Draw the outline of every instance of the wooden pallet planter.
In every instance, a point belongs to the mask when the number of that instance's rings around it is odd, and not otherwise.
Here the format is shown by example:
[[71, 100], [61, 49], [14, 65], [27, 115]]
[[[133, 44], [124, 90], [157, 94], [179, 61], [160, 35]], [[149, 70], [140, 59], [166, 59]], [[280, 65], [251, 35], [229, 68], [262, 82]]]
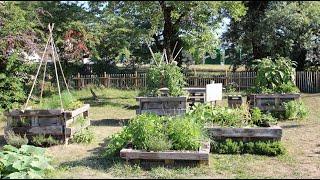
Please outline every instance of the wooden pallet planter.
[[216, 140], [216, 141], [229, 139], [236, 140], [240, 140], [245, 142], [252, 141], [268, 141], [266, 140], [275, 141], [280, 141], [282, 136], [282, 128], [279, 126], [272, 126], [270, 127], [252, 127], [238, 128], [218, 127], [206, 127], [206, 129], [211, 140]]
[[77, 122], [78, 118], [82, 117], [88, 120], [90, 104], [85, 104], [80, 108], [76, 109], [72, 111], [65, 111], [61, 109], [47, 110], [26, 110], [23, 112], [19, 110], [14, 110], [10, 112], [5, 112], [4, 114], [7, 118], [7, 125], [4, 132], [11, 130], [18, 134], [26, 134], [28, 138], [30, 138], [35, 135], [39, 135], [41, 134], [54, 136], [55, 138], [63, 140], [66, 144], [71, 137], [77, 132], [89, 126], [90, 124], [90, 120], [85, 121], [82, 125]]
[[232, 108], [239, 107], [243, 104], [243, 100], [241, 95], [228, 95], [227, 99], [228, 101], [228, 107]]
[[284, 111], [284, 109], [283, 102], [287, 102], [300, 99], [300, 94], [296, 93], [298, 94], [251, 94], [247, 96], [247, 101], [249, 102], [250, 106], [250, 108], [257, 107], [260, 109], [264, 111]]
[[136, 114], [150, 113], [154, 113], [158, 115], [181, 115], [186, 113], [187, 105], [187, 97], [183, 96], [179, 97], [137, 97], [136, 99], [139, 103], [139, 107], [136, 111]]
[[[205, 99], [206, 92], [206, 88], [196, 87], [187, 87], [182, 89], [187, 92], [188, 92], [189, 96], [188, 95], [187, 100], [188, 104], [192, 106], [193, 105], [197, 102], [202, 103], [204, 103]], [[168, 88], [160, 88], [159, 90], [161, 94], [161, 96], [168, 96], [169, 90]]]
[[136, 160], [134, 161], [139, 162], [141, 160], [162, 160], [167, 164], [173, 164], [175, 160], [176, 162], [177, 160], [192, 161], [196, 161], [201, 165], [209, 165], [209, 164], [210, 142], [204, 142], [198, 151], [182, 151], [170, 150], [166, 151], [152, 152], [141, 150], [136, 150], [128, 148], [125, 148], [120, 151], [120, 157], [124, 159], [128, 162], [131, 160]]

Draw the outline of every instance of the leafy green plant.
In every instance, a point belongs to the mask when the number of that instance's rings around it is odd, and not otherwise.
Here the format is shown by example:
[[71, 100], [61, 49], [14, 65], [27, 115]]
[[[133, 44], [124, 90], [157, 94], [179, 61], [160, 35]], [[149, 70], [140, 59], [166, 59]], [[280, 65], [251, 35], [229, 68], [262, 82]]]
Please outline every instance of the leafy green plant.
[[202, 125], [196, 122], [191, 119], [182, 117], [164, 117], [158, 116], [154, 114], [142, 114], [131, 120], [129, 124], [120, 132], [112, 136], [104, 154], [106, 156], [110, 156], [114, 155], [120, 151], [124, 146], [129, 145], [135, 149], [139, 149], [151, 151], [176, 150], [194, 150], [199, 148], [200, 144], [204, 137], [202, 129]]
[[30, 179], [41, 178], [44, 176], [45, 172], [49, 170], [53, 170], [53, 168], [50, 164], [50, 159], [45, 154], [45, 149], [28, 145], [22, 145], [19, 149], [10, 145], [5, 145], [0, 153], [0, 166], [1, 171], [0, 176], [1, 178], [20, 179]]
[[200, 103], [196, 104], [195, 105], [191, 110], [187, 112], [186, 116], [188, 116], [202, 123], [211, 124], [211, 125], [215, 124], [221, 126], [238, 126], [236, 127], [248, 125], [247, 124], [248, 122], [247, 111], [243, 106], [239, 108], [234, 108], [236, 109], [226, 107], [216, 106], [212, 106], [212, 105], [208, 103], [204, 104], [198, 104]]
[[253, 67], [257, 69], [257, 75], [255, 81], [256, 88], [252, 89], [256, 93], [268, 93], [272, 92], [285, 93], [294, 93], [299, 92], [297, 88], [295, 87], [294, 82], [294, 71], [295, 71], [294, 67], [295, 63], [289, 59], [284, 57], [280, 57], [274, 60], [273, 60], [269, 58], [264, 58], [260, 60], [257, 60], [254, 62], [259, 63]]
[[251, 117], [250, 121], [252, 125], [253, 124], [262, 127], [268, 127], [271, 125], [269, 124], [273, 124], [277, 123], [277, 119], [273, 117], [270, 113], [265, 113], [267, 114], [262, 113], [260, 109], [256, 107], [254, 107], [251, 111]]
[[5, 137], [7, 144], [8, 144], [15, 147], [19, 148], [23, 145], [29, 144], [28, 143], [28, 138], [27, 138], [25, 133], [23, 137], [21, 135], [13, 133], [15, 132], [11, 130], [10, 130], [6, 132]]
[[180, 150], [196, 150], [199, 148], [204, 137], [202, 126], [201, 124], [197, 123], [191, 119], [183, 117], [184, 118], [179, 118], [171, 119], [169, 120], [167, 129], [170, 141], [171, 139], [172, 141], [173, 149]]
[[214, 141], [210, 144], [212, 144], [211, 148], [214, 153], [225, 154], [246, 154], [244, 153], [272, 156], [276, 156], [281, 155], [286, 153], [286, 150], [284, 146], [278, 141], [262, 141], [250, 142], [234, 141], [230, 139], [226, 139], [225, 141]]
[[81, 143], [90, 144], [95, 138], [93, 131], [90, 129], [82, 129], [82, 130], [74, 134], [73, 139], [72, 137], [72, 142], [79, 143]]
[[153, 66], [148, 69], [146, 77], [147, 87], [146, 91], [147, 95], [155, 96], [159, 95], [159, 91], [158, 91], [162, 86], [162, 85], [168, 88], [169, 90], [168, 92], [170, 96], [180, 96], [184, 94], [186, 94], [185, 93], [182, 88], [186, 85], [185, 77], [183, 73], [181, 71], [180, 67], [174, 64], [161, 64], [157, 66]]
[[291, 101], [283, 103], [285, 111], [284, 116], [285, 119], [305, 119], [308, 115], [309, 112], [308, 111], [306, 107], [303, 102], [299, 101]]
[[45, 147], [49, 147], [50, 146], [59, 144], [59, 141], [53, 138], [51, 135], [47, 136], [43, 134], [39, 134], [41, 135], [34, 135], [32, 138], [32, 143], [37, 146]]

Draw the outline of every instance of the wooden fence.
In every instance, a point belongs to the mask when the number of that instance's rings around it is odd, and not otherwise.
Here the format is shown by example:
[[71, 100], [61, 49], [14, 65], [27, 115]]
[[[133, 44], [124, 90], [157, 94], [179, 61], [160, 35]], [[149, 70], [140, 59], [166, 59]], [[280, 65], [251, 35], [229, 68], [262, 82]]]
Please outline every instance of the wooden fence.
[[[69, 81], [71, 86], [74, 88], [80, 89], [89, 85], [93, 85], [117, 88], [126, 89], [142, 88], [146, 86], [146, 73], [141, 73], [136, 72], [132, 74], [104, 74], [100, 76], [94, 75], [79, 75], [72, 77]], [[215, 74], [205, 75], [185, 74], [187, 78], [188, 87], [204, 87], [208, 84], [213, 81], [216, 83], [222, 83], [224, 88], [229, 84], [235, 84], [238, 90], [246, 89], [250, 87], [254, 86], [254, 80], [256, 76], [256, 72], [243, 71], [237, 72], [231, 72], [225, 71], [220, 73]], [[300, 72], [296, 72], [296, 76], [295, 78], [297, 87], [303, 92], [309, 93], [313, 93], [320, 92], [320, 72], [304, 71]]]

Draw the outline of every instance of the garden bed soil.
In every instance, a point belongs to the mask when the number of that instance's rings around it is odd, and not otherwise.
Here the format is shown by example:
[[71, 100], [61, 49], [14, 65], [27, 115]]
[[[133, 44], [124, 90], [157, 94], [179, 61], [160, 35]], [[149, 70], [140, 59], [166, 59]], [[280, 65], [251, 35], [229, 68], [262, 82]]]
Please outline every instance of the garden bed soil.
[[139, 103], [139, 107], [136, 111], [136, 114], [150, 113], [154, 113], [158, 115], [181, 115], [186, 113], [187, 105], [187, 97], [183, 96], [179, 96], [181, 97], [137, 97], [136, 99]]
[[240, 140], [245, 142], [252, 141], [280, 141], [282, 136], [282, 128], [279, 126], [272, 126], [270, 127], [247, 127], [241, 128], [221, 127], [208, 127], [204, 128], [206, 129], [211, 140], [216, 140], [216, 141], [229, 139], [236, 140]]
[[11, 130], [17, 134], [23, 135], [25, 134], [30, 139], [35, 135], [40, 135], [42, 134], [47, 135], [51, 135], [57, 139], [62, 140], [67, 143], [69, 139], [77, 132], [89, 126], [90, 124], [90, 120], [85, 121], [81, 124], [77, 123], [77, 119], [82, 117], [88, 120], [90, 104], [84, 104], [83, 106], [77, 109], [70, 111], [66, 111], [61, 109], [47, 110], [26, 110], [23, 112], [19, 110], [14, 110], [10, 112], [5, 112], [4, 114], [7, 118], [7, 125], [4, 132]]
[[209, 164], [210, 142], [204, 142], [198, 151], [184, 151], [172, 150], [155, 152], [142, 150], [137, 150], [130, 148], [123, 148], [120, 152], [120, 157], [124, 159], [128, 162], [131, 160], [151, 160], [149, 161], [156, 160], [164, 160], [166, 165], [167, 164], [171, 164], [175, 162], [173, 161], [182, 161], [180, 160], [189, 161], [196, 161], [200, 164], [205, 165], [209, 165]]

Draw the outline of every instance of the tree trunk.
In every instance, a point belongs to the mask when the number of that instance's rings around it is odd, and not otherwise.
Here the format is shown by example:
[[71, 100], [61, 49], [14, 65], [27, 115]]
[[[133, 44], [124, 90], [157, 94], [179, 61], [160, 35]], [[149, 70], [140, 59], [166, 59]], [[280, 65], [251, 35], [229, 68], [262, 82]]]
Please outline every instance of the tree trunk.
[[166, 49], [167, 55], [169, 59], [173, 59], [172, 54], [171, 46], [172, 42], [172, 37], [174, 33], [173, 30], [173, 25], [171, 17], [172, 7], [166, 5], [165, 1], [159, 1], [163, 13], [164, 19], [164, 28], [163, 32], [164, 42], [164, 48]]

